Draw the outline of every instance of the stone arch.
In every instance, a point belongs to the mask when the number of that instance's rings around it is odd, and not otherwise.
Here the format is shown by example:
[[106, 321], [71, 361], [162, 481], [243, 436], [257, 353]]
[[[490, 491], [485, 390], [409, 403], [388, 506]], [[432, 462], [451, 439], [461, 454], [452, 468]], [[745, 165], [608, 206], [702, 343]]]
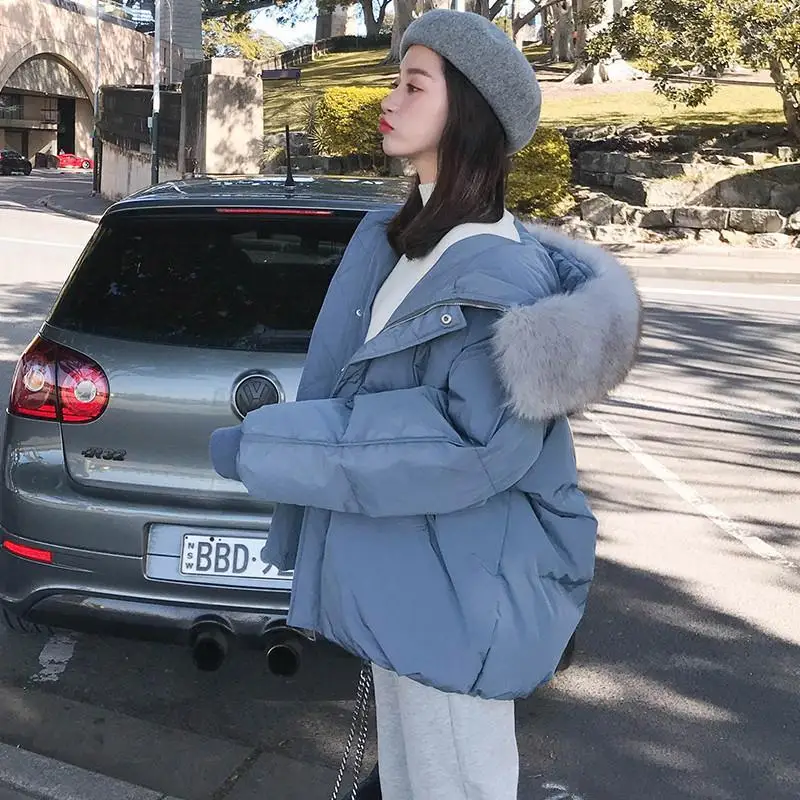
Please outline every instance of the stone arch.
[[86, 94], [86, 99], [92, 100], [94, 96], [94, 90], [92, 82], [88, 80], [87, 76], [65, 52], [65, 43], [54, 40], [41, 39], [30, 42], [8, 57], [0, 67], [0, 91], [4, 88], [11, 75], [22, 65], [33, 58], [44, 56], [51, 58], [59, 62], [74, 74]]

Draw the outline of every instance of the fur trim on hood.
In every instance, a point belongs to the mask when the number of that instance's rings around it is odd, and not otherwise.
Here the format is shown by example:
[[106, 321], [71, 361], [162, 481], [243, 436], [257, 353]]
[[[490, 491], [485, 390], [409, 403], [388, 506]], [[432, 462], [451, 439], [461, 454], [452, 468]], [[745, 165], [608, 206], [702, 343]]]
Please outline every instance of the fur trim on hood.
[[530, 305], [511, 308], [496, 323], [493, 344], [501, 378], [508, 394], [510, 407], [519, 417], [542, 421], [572, 414], [603, 398], [625, 379], [636, 358], [641, 331], [641, 303], [634, 281], [625, 267], [615, 258], [597, 246], [575, 241], [544, 227], [526, 226], [529, 232], [545, 247], [557, 268], [563, 291]]

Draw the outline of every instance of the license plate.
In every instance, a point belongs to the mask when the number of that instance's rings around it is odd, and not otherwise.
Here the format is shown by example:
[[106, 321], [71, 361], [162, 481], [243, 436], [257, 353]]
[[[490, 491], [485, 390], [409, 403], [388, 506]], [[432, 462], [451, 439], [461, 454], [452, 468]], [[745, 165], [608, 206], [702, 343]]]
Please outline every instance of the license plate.
[[184, 534], [181, 557], [181, 573], [187, 575], [216, 577], [272, 579], [277, 578], [291, 578], [291, 571], [283, 571], [272, 565], [262, 561], [260, 554], [265, 542], [263, 538], [212, 535]]

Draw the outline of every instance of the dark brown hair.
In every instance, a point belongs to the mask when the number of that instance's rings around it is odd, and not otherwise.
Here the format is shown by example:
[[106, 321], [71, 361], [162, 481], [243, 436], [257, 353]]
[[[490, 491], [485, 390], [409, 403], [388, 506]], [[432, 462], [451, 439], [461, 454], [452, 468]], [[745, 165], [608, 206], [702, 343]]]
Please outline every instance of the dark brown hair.
[[448, 231], [457, 225], [469, 222], [492, 223], [500, 220], [504, 212], [505, 190], [509, 161], [505, 151], [507, 145], [504, 131], [496, 115], [483, 97], [466, 77], [447, 60], [443, 59], [448, 101], [448, 117], [438, 149], [438, 173], [435, 187], [428, 202], [424, 206], [419, 191], [419, 176], [415, 181], [407, 201], [387, 226], [387, 237], [395, 251], [410, 258], [417, 258], [428, 254]]

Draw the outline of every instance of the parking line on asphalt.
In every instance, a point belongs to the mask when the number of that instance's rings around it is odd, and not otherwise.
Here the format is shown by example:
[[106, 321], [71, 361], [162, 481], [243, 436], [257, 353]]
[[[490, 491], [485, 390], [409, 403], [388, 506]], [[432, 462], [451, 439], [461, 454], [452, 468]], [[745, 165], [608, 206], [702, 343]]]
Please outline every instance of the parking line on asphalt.
[[66, 669], [74, 653], [76, 642], [73, 637], [63, 634], [56, 634], [51, 636], [39, 655], [40, 671], [31, 677], [31, 681], [35, 683], [52, 683], [57, 682]]
[[18, 244], [23, 244], [69, 248], [81, 249], [86, 245], [82, 244], [78, 244], [66, 243], [24, 239], [8, 237], [0, 237], [0, 242], [6, 242]]
[[612, 423], [605, 420], [594, 412], [586, 411], [584, 416], [643, 466], [649, 472], [660, 480], [718, 528], [747, 547], [758, 556], [785, 567], [796, 567], [794, 563], [785, 557], [774, 547], [759, 537], [749, 534], [731, 518], [687, 484], [677, 475], [658, 460], [644, 451], [639, 444], [627, 436]]

